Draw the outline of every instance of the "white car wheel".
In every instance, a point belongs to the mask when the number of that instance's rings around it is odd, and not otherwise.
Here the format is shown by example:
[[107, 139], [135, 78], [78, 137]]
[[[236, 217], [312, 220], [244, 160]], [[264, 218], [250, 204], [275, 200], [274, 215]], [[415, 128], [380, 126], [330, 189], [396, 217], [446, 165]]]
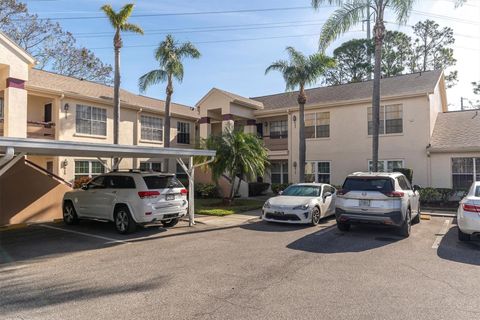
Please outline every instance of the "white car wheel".
[[312, 218], [311, 224], [314, 225], [312, 226], [318, 225], [319, 221], [320, 221], [321, 215], [320, 211], [318, 207], [314, 207], [311, 212]]

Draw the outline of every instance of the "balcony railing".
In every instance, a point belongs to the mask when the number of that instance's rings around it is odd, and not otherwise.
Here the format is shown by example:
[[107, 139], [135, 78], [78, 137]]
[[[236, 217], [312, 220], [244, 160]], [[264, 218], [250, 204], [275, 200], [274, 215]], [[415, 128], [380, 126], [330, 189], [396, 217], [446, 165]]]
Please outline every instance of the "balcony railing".
[[269, 150], [272, 151], [277, 151], [288, 150], [288, 138], [284, 137], [276, 138], [272, 138], [269, 136], [264, 136], [263, 138], [265, 147]]
[[27, 137], [29, 138], [46, 139], [55, 139], [55, 123], [50, 122], [28, 121], [27, 122]]

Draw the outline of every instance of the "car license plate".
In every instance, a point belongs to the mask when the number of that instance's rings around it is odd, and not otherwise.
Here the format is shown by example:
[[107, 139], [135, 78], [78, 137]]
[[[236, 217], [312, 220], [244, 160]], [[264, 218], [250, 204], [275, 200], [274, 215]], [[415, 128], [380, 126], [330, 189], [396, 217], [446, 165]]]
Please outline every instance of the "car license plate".
[[359, 206], [362, 207], [370, 207], [370, 200], [366, 200], [362, 199], [360, 200], [359, 201]]
[[169, 200], [174, 200], [175, 199], [175, 195], [173, 194], [167, 194], [166, 197], [167, 202]]

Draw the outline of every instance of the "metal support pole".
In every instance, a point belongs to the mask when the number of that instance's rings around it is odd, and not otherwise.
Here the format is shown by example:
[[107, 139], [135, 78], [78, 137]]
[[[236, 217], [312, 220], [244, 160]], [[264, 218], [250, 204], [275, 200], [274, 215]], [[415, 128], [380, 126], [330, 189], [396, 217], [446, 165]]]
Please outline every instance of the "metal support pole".
[[0, 160], [0, 168], [4, 165], [6, 164], [13, 159], [14, 155], [14, 148], [12, 147], [7, 147], [6, 150], [5, 154]]
[[190, 157], [189, 162], [188, 174], [189, 178], [189, 190], [188, 194], [189, 198], [189, 209], [188, 207], [189, 213], [189, 226], [195, 225], [194, 212], [194, 170], [195, 170], [193, 162], [193, 157]]

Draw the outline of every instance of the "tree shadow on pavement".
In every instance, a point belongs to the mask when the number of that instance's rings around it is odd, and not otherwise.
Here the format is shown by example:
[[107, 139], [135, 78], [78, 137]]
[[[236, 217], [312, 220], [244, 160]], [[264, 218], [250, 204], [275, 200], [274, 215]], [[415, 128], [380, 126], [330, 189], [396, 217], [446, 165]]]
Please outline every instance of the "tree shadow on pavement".
[[0, 266], [7, 264], [31, 260], [46, 257], [57, 256], [76, 252], [106, 248], [122, 244], [127, 241], [133, 241], [137, 239], [149, 237], [166, 232], [169, 230], [159, 226], [144, 228], [139, 227], [136, 232], [126, 235], [121, 235], [115, 232], [113, 224], [94, 221], [81, 221], [79, 225], [71, 226], [64, 225], [63, 223], [54, 223], [35, 225], [20, 229], [0, 231]]
[[254, 231], [267, 232], [290, 232], [304, 229], [313, 228], [309, 225], [280, 223], [261, 221], [257, 221], [255, 222], [246, 224], [241, 226], [242, 230], [243, 229]]
[[54, 278], [32, 280], [33, 275], [17, 275], [14, 277], [8, 276], [0, 277], [2, 284], [0, 288], [0, 307], [3, 316], [10, 314], [20, 314], [29, 310], [37, 310], [43, 307], [47, 307], [85, 300], [89, 300], [118, 295], [123, 295], [131, 293], [135, 294], [152, 290], [165, 286], [169, 282], [169, 277], [161, 275], [144, 281], [132, 283], [119, 283], [115, 284], [91, 281], [82, 281], [81, 277], [76, 281], [65, 282]]
[[462, 242], [458, 240], [458, 227], [452, 227], [443, 237], [437, 250], [437, 254], [440, 258], [456, 262], [474, 265], [480, 265], [480, 237], [472, 237], [471, 241]]
[[317, 253], [331, 254], [336, 253], [361, 252], [371, 250], [392, 244], [404, 238], [397, 235], [395, 229], [387, 227], [370, 225], [353, 225], [350, 231], [346, 232], [339, 231], [335, 225], [327, 229], [314, 232], [299, 239], [289, 244], [287, 248], [295, 250]]

